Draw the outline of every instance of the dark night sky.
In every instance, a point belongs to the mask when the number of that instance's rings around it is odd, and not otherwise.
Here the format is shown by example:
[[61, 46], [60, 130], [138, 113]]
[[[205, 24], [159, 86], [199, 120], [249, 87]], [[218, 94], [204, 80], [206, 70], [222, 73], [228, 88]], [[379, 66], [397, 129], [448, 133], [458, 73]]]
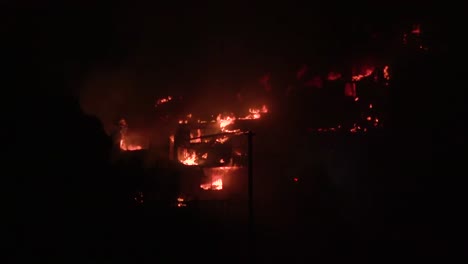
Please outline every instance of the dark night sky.
[[[159, 95], [194, 94], [192, 102], [216, 101], [232, 91], [258, 89], [258, 78], [269, 72], [276, 78], [274, 85], [285, 87], [303, 63], [326, 72], [330, 66], [348, 64], [367, 53], [388, 53], [393, 39], [414, 23], [421, 23], [433, 47], [443, 47], [447, 42], [435, 43], [450, 34], [443, 26], [450, 24], [439, 11], [445, 8], [426, 0], [419, 5], [407, 0], [402, 5], [391, 1], [341, 1], [344, 5], [322, 0], [301, 4], [291, 1], [241, 4], [237, 1], [217, 1], [208, 5], [201, 1], [184, 1], [0, 0], [0, 61], [3, 67], [0, 76], [1, 93], [2, 125], [5, 165], [2, 180], [3, 191], [12, 199], [4, 215], [14, 220], [2, 237], [11, 247], [10, 253], [43, 260], [48, 256], [59, 262], [53, 252], [72, 253], [75, 260], [90, 254], [102, 255], [118, 253], [128, 245], [132, 263], [145, 248], [144, 238], [151, 238], [150, 244], [159, 246], [164, 231], [183, 230], [179, 220], [175, 229], [154, 223], [146, 216], [149, 211], [157, 213], [154, 219], [161, 220], [160, 211], [143, 210], [140, 218], [133, 213], [141, 210], [122, 211], [111, 202], [127, 204], [117, 192], [135, 191], [123, 174], [133, 177], [144, 170], [118, 172], [108, 166], [109, 143], [97, 119], [84, 115], [67, 95], [78, 95], [83, 110], [98, 117], [106, 128], [121, 115], [128, 117], [129, 129], [140, 128], [147, 122], [146, 113], [154, 113], [154, 102]], [[278, 227], [281, 239], [267, 239], [265, 249], [275, 257], [289, 250], [280, 248], [294, 239], [293, 233], [301, 234], [297, 242], [291, 243], [291, 255], [304, 255], [316, 251], [327, 257], [331, 254], [346, 256], [341, 249], [357, 251], [355, 257], [368, 250], [379, 257], [397, 256], [400, 260], [406, 251], [419, 255], [436, 254], [442, 245], [455, 250], [466, 247], [466, 179], [460, 172], [465, 171], [466, 162], [459, 153], [466, 141], [465, 106], [464, 96], [454, 90], [463, 90], [465, 81], [450, 85], [446, 80], [467, 75], [452, 73], [453, 66], [442, 60], [428, 60], [421, 62], [440, 62], [435, 67], [415, 60], [412, 64], [400, 63], [400, 76], [392, 95], [390, 129], [371, 137], [325, 136], [323, 144], [306, 132], [301, 114], [310, 114], [300, 108], [310, 102], [303, 100], [289, 112], [298, 115], [252, 130], [261, 135], [255, 138], [255, 177], [264, 181], [258, 192], [257, 207], [269, 225]], [[191, 258], [211, 247], [201, 243], [211, 227], [181, 244]], [[284, 188], [286, 177], [304, 176], [304, 196], [294, 188]], [[339, 239], [337, 249], [322, 240], [333, 240], [347, 227], [356, 240]], [[327, 219], [343, 218], [351, 224], [340, 227]], [[335, 207], [339, 198], [351, 212]], [[198, 245], [205, 247], [194, 255], [189, 254]], [[156, 260], [155, 247], [146, 253]], [[131, 233], [143, 233], [124, 242]], [[145, 222], [156, 227], [147, 232]], [[166, 167], [164, 162], [157, 161], [157, 167]], [[444, 238], [441, 243], [433, 243], [439, 236]], [[455, 20], [466, 17], [449, 14]], [[189, 221], [185, 222], [201, 223], [203, 218]], [[215, 242], [217, 237], [209, 233], [208, 237]], [[321, 207], [317, 213], [307, 208]], [[214, 91], [220, 91], [221, 95], [209, 96]], [[158, 178], [170, 176], [164, 171]], [[112, 241], [112, 247], [100, 241]], [[455, 233], [454, 239], [444, 239]], [[360, 248], [369, 242], [368, 249]], [[173, 250], [172, 241], [167, 248]]]
[[[2, 26], [8, 37], [7, 45], [14, 51], [7, 54], [14, 64], [21, 68], [15, 73], [27, 71], [31, 75], [36, 75], [52, 94], [57, 90], [73, 90], [79, 94], [84, 108], [101, 116], [103, 111], [112, 112], [128, 112], [137, 105], [152, 105], [156, 96], [181, 92], [203, 93], [217, 89], [230, 91], [248, 88], [255, 85], [259, 77], [267, 72], [275, 74], [288, 74], [304, 62], [318, 67], [344, 63], [364, 52], [382, 52], [394, 34], [415, 22], [434, 22], [436, 14], [428, 3], [420, 4], [393, 4], [362, 1], [342, 5], [328, 1], [319, 1], [303, 3], [294, 2], [238, 3], [215, 2], [210, 4], [197, 2], [185, 3], [147, 3], [147, 1], [87, 1], [69, 1], [59, 4], [53, 1], [7, 1], [2, 4]], [[380, 45], [375, 45], [375, 37], [380, 39]]]

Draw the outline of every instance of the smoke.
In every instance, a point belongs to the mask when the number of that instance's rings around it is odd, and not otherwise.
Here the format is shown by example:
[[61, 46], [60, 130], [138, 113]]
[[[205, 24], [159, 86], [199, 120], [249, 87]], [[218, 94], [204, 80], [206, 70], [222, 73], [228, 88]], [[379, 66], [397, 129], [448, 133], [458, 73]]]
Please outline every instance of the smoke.
[[93, 72], [87, 76], [80, 91], [80, 102], [82, 107], [85, 112], [96, 116], [102, 121], [107, 132], [111, 131], [114, 121], [125, 113], [128, 114], [133, 107], [130, 103], [136, 99], [134, 91], [135, 83], [128, 72], [121, 70], [112, 71], [108, 69], [101, 69]]

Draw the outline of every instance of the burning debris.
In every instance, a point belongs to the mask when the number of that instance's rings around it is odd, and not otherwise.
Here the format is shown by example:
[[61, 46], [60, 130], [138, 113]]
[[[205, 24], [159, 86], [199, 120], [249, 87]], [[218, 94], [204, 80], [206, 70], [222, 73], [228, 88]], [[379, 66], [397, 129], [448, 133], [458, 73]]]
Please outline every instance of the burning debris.
[[[272, 80], [272, 74], [269, 73], [260, 78], [261, 90], [268, 98], [253, 98], [255, 102], [270, 102], [267, 104], [261, 104], [250, 108], [243, 106], [243, 111], [236, 112], [229, 108], [227, 112], [210, 111], [204, 116], [196, 112], [180, 112], [186, 107], [179, 107], [175, 104], [185, 104], [181, 97], [172, 95], [163, 97], [156, 100], [155, 105], [160, 120], [164, 120], [165, 124], [173, 124], [177, 127], [163, 136], [169, 139], [169, 158], [184, 168], [196, 170], [201, 168], [203, 175], [201, 180], [197, 186], [201, 191], [218, 191], [228, 189], [226, 178], [235, 170], [246, 166], [246, 160], [245, 146], [241, 147], [235, 138], [246, 128], [241, 125], [247, 122], [259, 122], [270, 113], [268, 108], [276, 103], [283, 104], [280, 100], [296, 100], [294, 104], [284, 103], [284, 105], [296, 107], [296, 102], [316, 105], [312, 102], [318, 102], [318, 110], [325, 108], [332, 109], [336, 104], [341, 112], [351, 112], [339, 116], [344, 118], [340, 121], [334, 115], [335, 120], [324, 119], [313, 119], [308, 116], [301, 121], [308, 126], [301, 126], [311, 133], [340, 133], [363, 134], [376, 129], [382, 128], [385, 122], [386, 103], [385, 98], [390, 88], [391, 75], [390, 66], [385, 63], [367, 63], [360, 67], [352, 66], [348, 72], [340, 72], [337, 67], [330, 71], [318, 71], [314, 73], [306, 64], [302, 65], [293, 78], [293, 82], [286, 86], [284, 96], [272, 99], [272, 94], [280, 95]], [[128, 128], [124, 119], [120, 129], [121, 133], [120, 148], [127, 151], [142, 149], [140, 145], [131, 145], [126, 132]], [[410, 43], [420, 43], [422, 32], [420, 25], [416, 25], [404, 35], [406, 46]], [[248, 102], [244, 94], [236, 92], [233, 100], [242, 103]], [[181, 199], [180, 206], [186, 202]], [[314, 112], [311, 107], [308, 112]], [[327, 106], [330, 101], [332, 106]]]
[[[239, 122], [254, 121], [260, 119], [270, 111], [266, 105], [262, 106], [249, 108], [244, 114], [237, 115], [230, 112], [212, 114], [210, 119], [205, 119], [191, 113], [185, 114], [183, 118], [178, 121], [179, 125], [177, 131], [169, 137], [170, 147], [170, 158], [186, 166], [193, 166], [227, 168], [245, 165], [240, 160], [245, 156], [242, 150], [236, 149], [232, 146], [232, 136], [242, 131], [235, 125]], [[310, 128], [309, 132], [329, 133], [333, 132], [366, 133], [370, 129], [382, 127], [383, 123], [380, 115], [384, 110], [382, 104], [378, 101], [373, 101], [366, 94], [369, 84], [374, 83], [382, 86], [370, 88], [380, 89], [390, 83], [389, 65], [384, 65], [381, 69], [373, 66], [364, 67], [346, 81], [340, 72], [330, 72], [326, 77], [329, 82], [344, 82], [344, 96], [352, 98], [356, 108], [360, 109], [360, 117], [349, 124], [345, 123], [330, 127]], [[222, 189], [222, 177], [214, 176], [212, 181], [209, 185], [205, 184], [200, 188], [214, 190]], [[156, 107], [169, 102], [172, 97], [168, 96], [157, 101]], [[307, 69], [304, 65], [298, 74], [299, 78], [307, 82], [303, 75]], [[362, 93], [364, 100], [357, 96]], [[218, 186], [208, 188], [207, 186]]]
[[122, 151], [134, 151], [143, 149], [141, 145], [136, 144], [132, 144], [128, 134], [128, 126], [127, 121], [123, 118], [121, 118], [118, 122], [118, 131], [119, 129], [118, 135], [118, 139], [119, 149]]
[[365, 69], [364, 73], [355, 75], [352, 76], [352, 81], [360, 81], [360, 80], [373, 74], [374, 70], [374, 68], [368, 68], [366, 69]]
[[[236, 136], [243, 133], [246, 127], [251, 127], [252, 122], [260, 122], [271, 113], [266, 104], [257, 105], [236, 113], [228, 111], [219, 113], [213, 113], [204, 116], [194, 112], [173, 114], [169, 109], [179, 109], [173, 107], [179, 100], [174, 100], [174, 96], [168, 96], [156, 100], [155, 109], [166, 117], [167, 124], [172, 121], [176, 128], [167, 134], [169, 146], [169, 158], [186, 170], [199, 171], [199, 175], [189, 173], [198, 183], [191, 186], [202, 192], [209, 192], [213, 191], [217, 193], [227, 191], [230, 187], [229, 179], [237, 176], [236, 170], [247, 167], [247, 158], [246, 147], [240, 143]], [[338, 95], [349, 101], [359, 112], [352, 121], [343, 122], [334, 126], [307, 128], [308, 132], [319, 133], [356, 133], [363, 134], [369, 131], [383, 126], [381, 113], [385, 111], [383, 102], [372, 94], [378, 90], [388, 89], [390, 81], [390, 67], [386, 65], [364, 67], [347, 77], [339, 72], [331, 71], [325, 76], [312, 76], [312, 79], [307, 79], [305, 74], [306, 68], [301, 69], [299, 78], [303, 84], [302, 89], [308, 89], [326, 91], [332, 89], [342, 89]], [[142, 150], [141, 145], [133, 144], [128, 135], [128, 125], [126, 119], [121, 119], [119, 123], [120, 149], [125, 151]], [[185, 196], [177, 201], [177, 207], [184, 207], [187, 201]], [[313, 80], [314, 85], [310, 86], [311, 80]], [[284, 99], [289, 100], [287, 95]]]
[[142, 148], [142, 146], [138, 145], [128, 144], [125, 139], [121, 139], [120, 144], [120, 149], [124, 151], [132, 151], [141, 150]]
[[421, 24], [413, 24], [411, 30], [409, 30], [403, 33], [402, 40], [403, 45], [416, 48], [417, 49], [424, 51], [428, 51], [429, 49], [423, 41], [422, 36], [423, 38], [423, 32]]
[[261, 118], [262, 114], [264, 114], [268, 113], [268, 109], [265, 104], [264, 106], [263, 104], [262, 108], [258, 109], [259, 108], [250, 108], [249, 110], [249, 114], [245, 117], [239, 119], [257, 119]]
[[245, 147], [241, 146], [234, 138], [243, 132], [240, 126], [235, 126], [246, 122], [257, 122], [269, 112], [266, 104], [259, 107], [251, 107], [243, 114], [238, 115], [228, 112], [211, 115], [211, 119], [204, 119], [196, 115], [188, 114], [178, 121], [178, 127], [174, 134], [169, 136], [170, 151], [170, 158], [185, 166], [199, 167], [203, 169], [203, 175], [199, 187], [203, 191], [218, 191], [223, 190], [226, 186], [225, 179], [230, 176], [231, 172], [246, 165], [246, 161]]
[[[352, 75], [350, 81], [344, 81], [344, 96], [353, 98], [352, 103], [350, 107], [358, 109], [359, 114], [352, 120], [347, 120], [348, 124], [344, 120], [335, 126], [312, 128], [306, 129], [310, 132], [325, 133], [335, 132], [356, 133], [365, 133], [372, 129], [383, 127], [382, 114], [386, 111], [384, 101], [385, 97], [381, 94], [387, 94], [390, 78], [390, 68], [387, 64], [380, 68], [372, 66], [364, 67], [356, 74]], [[340, 74], [335, 72], [330, 72], [326, 79], [333, 82], [342, 78]]]
[[166, 96], [168, 97], [161, 98], [157, 100], [156, 101], [155, 107], [157, 107], [163, 104], [167, 103], [173, 99], [173, 97], [171, 96]]

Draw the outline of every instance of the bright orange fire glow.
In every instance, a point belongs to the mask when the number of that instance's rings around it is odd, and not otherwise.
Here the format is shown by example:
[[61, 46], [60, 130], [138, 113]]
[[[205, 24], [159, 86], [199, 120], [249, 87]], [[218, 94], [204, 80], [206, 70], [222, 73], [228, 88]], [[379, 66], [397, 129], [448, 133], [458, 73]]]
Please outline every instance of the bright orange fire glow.
[[168, 97], [161, 98], [156, 101], [155, 107], [157, 107], [162, 104], [166, 103], [172, 100], [172, 97], [170, 96], [166, 96]]
[[190, 151], [186, 149], [184, 149], [182, 153], [182, 156], [184, 157], [179, 158], [180, 162], [186, 165], [191, 166], [198, 165], [196, 153], [195, 151]]
[[190, 133], [190, 143], [201, 143], [202, 141], [200, 137], [202, 136], [201, 129], [197, 129], [197, 134], [195, 135], [192, 133]]
[[217, 138], [216, 141], [217, 142], [222, 144], [226, 142], [229, 138], [230, 137], [225, 136], [223, 137]]
[[139, 145], [127, 144], [124, 139], [121, 139], [120, 142], [120, 149], [126, 151], [131, 151], [140, 150], [143, 148]]
[[388, 65], [384, 67], [383, 70], [383, 77], [387, 80], [391, 79], [390, 78], [389, 70], [389, 66]]
[[200, 187], [201, 188], [204, 190], [222, 190], [223, 188], [223, 182], [221, 176], [220, 178], [212, 179], [214, 180], [210, 183], [201, 184]]
[[221, 117], [223, 116], [220, 113], [217, 117], [217, 121], [219, 124], [220, 129], [224, 132], [226, 127], [229, 125], [233, 124], [236, 119], [234, 116]]
[[204, 170], [205, 175], [208, 177], [208, 181], [201, 184], [200, 183], [200, 188], [204, 190], [221, 190], [224, 188], [226, 177], [234, 170], [239, 168], [237, 167], [231, 166], [228, 166], [224, 167], [219, 167], [211, 168]]
[[257, 119], [261, 118], [262, 115], [260, 114], [268, 113], [268, 109], [265, 104], [264, 106], [263, 104], [262, 108], [250, 108], [249, 110], [249, 114], [243, 118], [238, 118], [241, 119]]
[[188, 205], [185, 203], [185, 199], [180, 197], [178, 197], [177, 200], [177, 207], [185, 207]]
[[373, 73], [374, 69], [375, 68], [367, 68], [363, 74], [360, 74], [352, 76], [352, 80], [354, 81], [358, 81], [361, 80], [361, 79], [369, 76]]

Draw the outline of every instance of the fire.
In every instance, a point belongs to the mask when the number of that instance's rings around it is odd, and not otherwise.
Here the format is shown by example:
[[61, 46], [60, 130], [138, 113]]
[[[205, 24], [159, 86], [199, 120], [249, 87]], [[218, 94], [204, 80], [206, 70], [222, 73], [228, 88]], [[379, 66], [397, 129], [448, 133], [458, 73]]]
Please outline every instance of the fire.
[[227, 166], [225, 167], [208, 168], [204, 170], [204, 174], [208, 177], [208, 181], [201, 184], [200, 183], [200, 188], [204, 190], [222, 190], [224, 186], [226, 177], [234, 170], [238, 168], [239, 167]]
[[178, 197], [177, 200], [177, 207], [185, 207], [188, 205], [185, 203], [185, 199], [181, 197]]
[[359, 131], [360, 129], [361, 131], [361, 127], [355, 123], [354, 124], [353, 126], [350, 130], [351, 133], [355, 133]]
[[367, 68], [364, 73], [365, 74], [360, 74], [352, 76], [352, 79], [353, 81], [357, 81], [361, 80], [361, 79], [369, 76], [373, 73], [374, 69], [375, 68]]
[[221, 130], [222, 131], [224, 132], [226, 127], [234, 123], [236, 119], [234, 116], [228, 116], [223, 118], [221, 114], [220, 113], [217, 117], [217, 121]]
[[200, 187], [201, 188], [204, 190], [222, 190], [223, 188], [223, 182], [221, 178], [222, 177], [215, 179], [210, 183], [201, 184]]
[[155, 106], [156, 107], [160, 106], [158, 105], [164, 104], [172, 100], [172, 97], [170, 96], [168, 96], [157, 100]]
[[119, 136], [120, 134], [119, 141], [119, 146], [121, 150], [126, 151], [131, 151], [140, 150], [144, 148], [140, 145], [138, 144], [133, 144], [133, 140], [129, 140], [128, 131], [128, 126], [127, 121], [123, 118], [121, 118], [118, 123], [119, 127]]
[[201, 143], [202, 141], [200, 137], [202, 136], [201, 129], [197, 129], [197, 134], [195, 135], [192, 133], [190, 133], [190, 143]]
[[181, 162], [182, 163], [189, 166], [198, 165], [196, 152], [194, 151], [189, 151], [186, 149], [184, 149], [182, 154], [183, 156], [183, 158], [179, 159]]
[[383, 69], [383, 77], [387, 80], [391, 79], [390, 78], [389, 71], [389, 67], [387, 64]]
[[[236, 120], [255, 119], [260, 119], [265, 114], [269, 112], [269, 110], [266, 105], [262, 105], [261, 107], [248, 109], [249, 114], [244, 117], [238, 117], [233, 114], [218, 114], [215, 120], [208, 121], [204, 121], [196, 118], [192, 118], [192, 114], [187, 115], [186, 119], [178, 121], [181, 124], [193, 124], [194, 122], [199, 124], [204, 123], [211, 123], [217, 127], [224, 133], [232, 133], [234, 134], [240, 132], [240, 129], [235, 129], [229, 130], [228, 127], [236, 122]], [[176, 140], [174, 134], [169, 138], [170, 148], [170, 157], [173, 157], [174, 151], [177, 151], [177, 160], [182, 164], [190, 166], [203, 165], [206, 160], [207, 160], [208, 154], [203, 152], [199, 153], [196, 150], [185, 147], [174, 146]], [[210, 143], [212, 139], [208, 138], [204, 139], [202, 138], [207, 132], [203, 129], [198, 128], [195, 130], [190, 130], [189, 135], [189, 143], [193, 144]], [[231, 137], [230, 135], [219, 135], [214, 138], [216, 143], [225, 144]], [[218, 161], [221, 164], [230, 164], [229, 160], [222, 159]], [[213, 134], [213, 132], [209, 132], [209, 134]]]
[[142, 148], [143, 147], [139, 145], [127, 144], [124, 139], [121, 139], [120, 142], [120, 149], [124, 151], [130, 151], [141, 150]]
[[217, 138], [216, 141], [217, 142], [222, 144], [226, 142], [229, 138], [230, 137], [225, 136], [223, 137]]
[[249, 108], [249, 114], [246, 116], [239, 119], [260, 119], [263, 113], [268, 113], [268, 109], [266, 105], [264, 105], [260, 108]]

